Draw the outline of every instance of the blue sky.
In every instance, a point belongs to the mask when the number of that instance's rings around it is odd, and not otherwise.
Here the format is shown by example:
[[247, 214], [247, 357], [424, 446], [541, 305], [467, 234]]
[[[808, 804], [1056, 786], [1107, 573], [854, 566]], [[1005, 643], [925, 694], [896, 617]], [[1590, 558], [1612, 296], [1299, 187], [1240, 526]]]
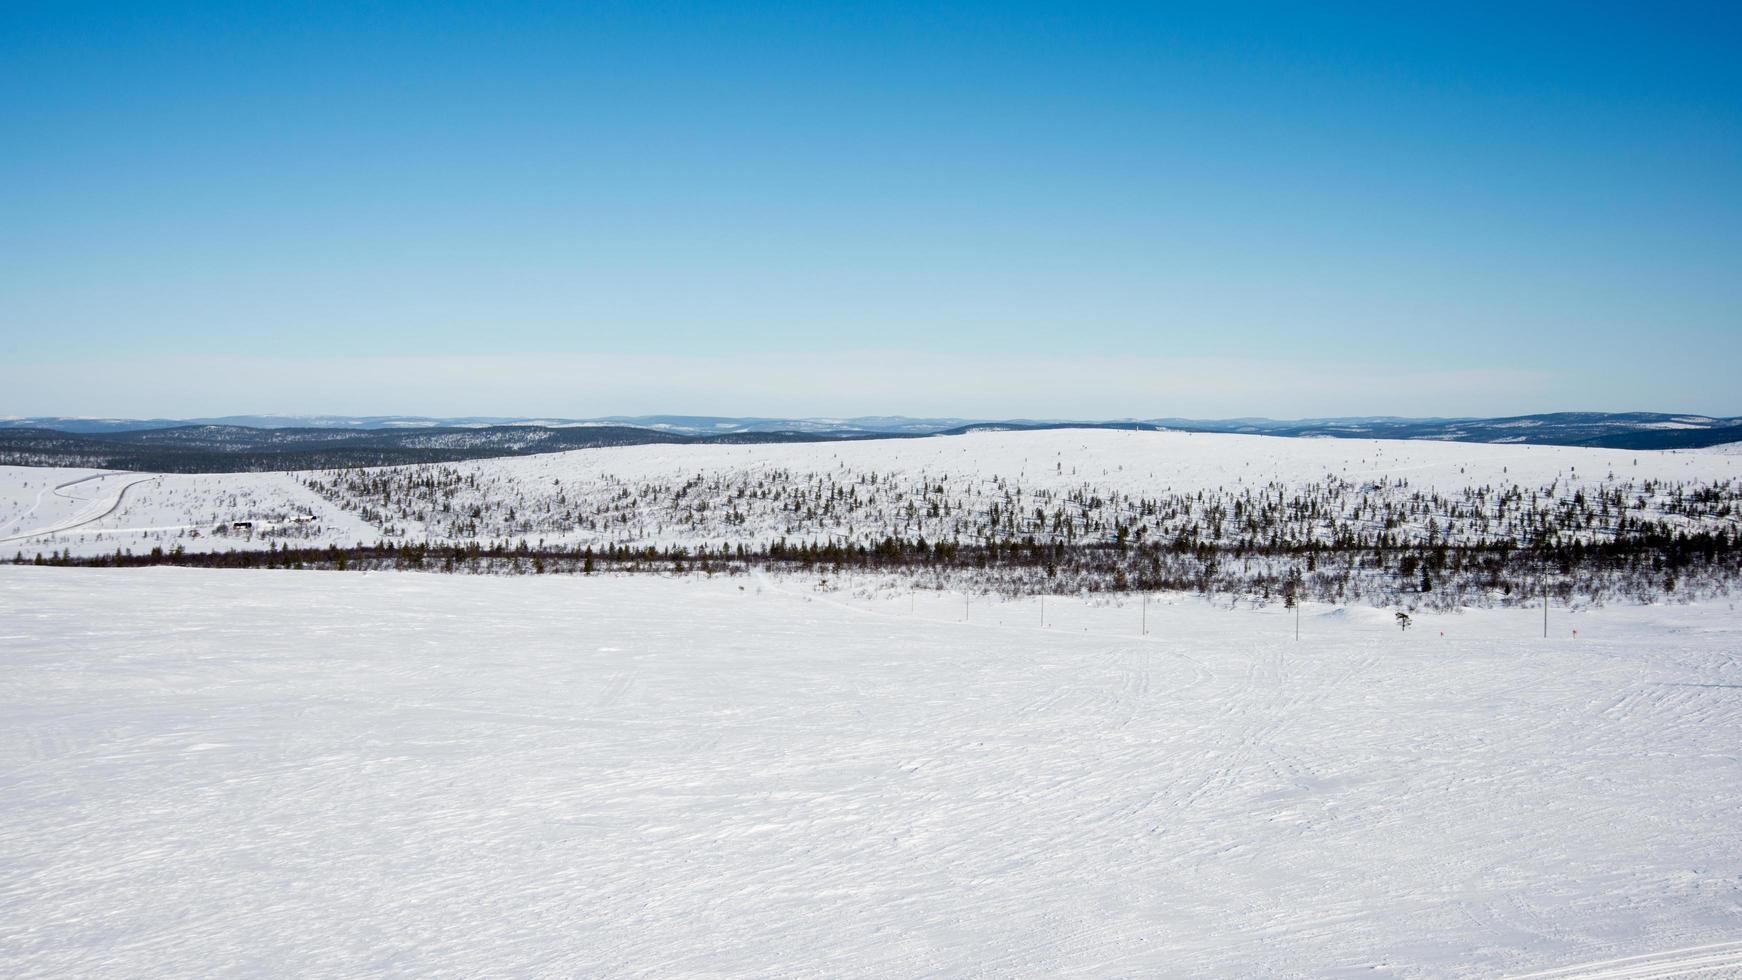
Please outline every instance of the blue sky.
[[1488, 414], [1565, 409], [1742, 412], [1742, 16], [1733, 5], [1494, 5], [960, 4], [116, 4], [14, 1], [0, 12], [0, 414], [170, 415], [268, 411], [583, 415], [628, 412], [1050, 416]]

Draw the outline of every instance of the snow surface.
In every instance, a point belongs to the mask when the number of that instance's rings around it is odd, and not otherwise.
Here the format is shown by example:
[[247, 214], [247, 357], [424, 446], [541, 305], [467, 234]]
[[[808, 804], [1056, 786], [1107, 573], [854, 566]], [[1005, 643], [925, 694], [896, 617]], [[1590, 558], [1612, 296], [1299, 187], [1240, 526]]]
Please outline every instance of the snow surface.
[[824, 592], [807, 580], [524, 577], [3, 567], [0, 577], [0, 975], [14, 977], [197, 975], [638, 976], [1490, 976], [1552, 969], [1554, 977], [1662, 975], [1742, 963], [1742, 622], [1728, 604], [1554, 612], [1549, 640], [1531, 609], [1421, 617], [1404, 633], [1380, 610], [1306, 608], [1297, 643], [1290, 611], [1176, 602], [964, 601], [960, 595]]

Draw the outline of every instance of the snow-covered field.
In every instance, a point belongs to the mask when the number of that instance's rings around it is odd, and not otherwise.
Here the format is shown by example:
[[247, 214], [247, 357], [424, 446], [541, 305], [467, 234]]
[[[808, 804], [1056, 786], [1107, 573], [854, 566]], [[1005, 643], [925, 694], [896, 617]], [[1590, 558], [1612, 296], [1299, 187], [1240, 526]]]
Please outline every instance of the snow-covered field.
[[[1742, 621], [1728, 603], [1556, 613], [1548, 640], [1530, 609], [1421, 617], [1404, 633], [1380, 610], [1307, 607], [1297, 643], [1291, 611], [1218, 608], [1197, 600], [1124, 605], [825, 593], [802, 581], [70, 569], [0, 566], [0, 974], [10, 977], [293, 976], [1497, 976], [1608, 962], [1553, 976], [1667, 976], [1742, 964]], [[1475, 456], [1502, 448], [1424, 446]]]

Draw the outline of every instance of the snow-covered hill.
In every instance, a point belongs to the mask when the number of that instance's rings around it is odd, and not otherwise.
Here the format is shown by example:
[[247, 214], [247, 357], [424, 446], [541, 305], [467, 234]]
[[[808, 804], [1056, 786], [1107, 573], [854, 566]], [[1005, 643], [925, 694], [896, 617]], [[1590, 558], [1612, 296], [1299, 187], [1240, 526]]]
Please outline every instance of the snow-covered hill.
[[[192, 551], [306, 543], [519, 541], [559, 545], [767, 544], [772, 541], [987, 540], [1035, 538], [1080, 543], [1112, 539], [1229, 541], [1273, 533], [1304, 541], [1383, 534], [1401, 541], [1606, 540], [1625, 527], [1651, 521], [1675, 529], [1732, 531], [1742, 516], [1742, 464], [1735, 455], [1405, 441], [1288, 439], [1252, 436], [1094, 430], [1049, 430], [842, 443], [624, 447], [422, 466], [283, 474], [165, 475], [131, 489], [110, 513], [54, 534], [21, 535], [69, 526], [53, 512], [33, 511], [45, 486], [90, 477], [92, 472], [0, 467], [0, 524], [15, 549], [45, 548], [97, 553], [178, 545]], [[139, 478], [117, 475], [66, 490], [90, 497]], [[236, 521], [254, 525], [236, 535]]]

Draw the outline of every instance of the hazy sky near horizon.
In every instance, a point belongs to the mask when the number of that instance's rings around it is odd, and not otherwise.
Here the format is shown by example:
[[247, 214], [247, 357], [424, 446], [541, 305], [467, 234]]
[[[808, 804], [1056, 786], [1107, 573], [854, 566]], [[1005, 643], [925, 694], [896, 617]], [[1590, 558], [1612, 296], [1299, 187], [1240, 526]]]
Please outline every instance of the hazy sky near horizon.
[[1363, 414], [1482, 415], [1568, 409], [1742, 412], [1742, 9], [1733, 4], [1378, 5], [1258, 4], [83, 3], [27, 0], [0, 8], [0, 414], [193, 415], [259, 412], [582, 415], [646, 413], [1116, 417]]

